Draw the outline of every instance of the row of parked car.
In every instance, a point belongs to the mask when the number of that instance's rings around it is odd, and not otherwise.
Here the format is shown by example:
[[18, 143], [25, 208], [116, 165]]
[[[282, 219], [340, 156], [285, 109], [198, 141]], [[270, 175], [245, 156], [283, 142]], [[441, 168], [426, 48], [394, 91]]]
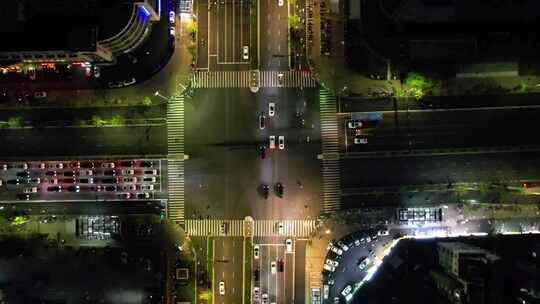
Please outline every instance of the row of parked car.
[[115, 161], [111, 162], [109, 161], [103, 162], [93, 161], [71, 162], [66, 163], [62, 162], [51, 162], [29, 163], [25, 162], [21, 163], [4, 163], [0, 164], [0, 170], [5, 171], [12, 169], [22, 169], [26, 170], [33, 169], [66, 169], [70, 168], [75, 169], [81, 169], [108, 168], [112, 168], [112, 169], [121, 167], [128, 168], [153, 168], [154, 164], [152, 161], [133, 161]]

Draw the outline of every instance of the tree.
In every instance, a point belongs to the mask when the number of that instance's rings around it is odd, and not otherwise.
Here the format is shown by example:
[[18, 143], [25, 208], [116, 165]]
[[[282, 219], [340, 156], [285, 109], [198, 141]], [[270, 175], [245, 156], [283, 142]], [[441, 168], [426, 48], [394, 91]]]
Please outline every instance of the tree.
[[289, 25], [291, 29], [294, 29], [300, 26], [300, 19], [298, 15], [289, 15], [288, 18]]
[[125, 125], [125, 118], [123, 116], [116, 114], [118, 115], [115, 115], [111, 118], [110, 123], [113, 125]]
[[92, 118], [92, 124], [96, 126], [102, 126], [105, 121], [101, 119], [101, 117], [97, 115], [93, 115]]
[[410, 94], [418, 100], [422, 98], [427, 94], [434, 95], [441, 95], [441, 83], [439, 80], [435, 80], [430, 79], [423, 75], [417, 72], [409, 72], [405, 80], [405, 85], [409, 87]]
[[145, 96], [143, 100], [143, 105], [146, 106], [150, 106], [152, 105], [152, 101], [150, 97], [146, 96]]
[[12, 128], [19, 128], [23, 127], [24, 123], [24, 121], [22, 117], [18, 116], [14, 117], [10, 117], [8, 120], [8, 125]]
[[208, 302], [206, 303], [210, 303], [212, 298], [212, 293], [210, 289], [203, 289], [205, 290], [201, 290], [199, 294], [199, 299]]

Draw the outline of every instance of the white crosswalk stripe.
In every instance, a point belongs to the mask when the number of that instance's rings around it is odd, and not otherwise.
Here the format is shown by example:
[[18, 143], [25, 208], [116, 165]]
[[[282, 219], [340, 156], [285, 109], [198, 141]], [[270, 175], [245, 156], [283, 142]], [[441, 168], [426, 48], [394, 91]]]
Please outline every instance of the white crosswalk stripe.
[[167, 207], [167, 212], [168, 218], [177, 223], [183, 224], [184, 218], [184, 96], [174, 96], [170, 98], [167, 107], [167, 123], [168, 157], [168, 179], [169, 199]]
[[[326, 89], [320, 89], [320, 103], [321, 139], [322, 151], [325, 156], [338, 155], [339, 151], [338, 142], [338, 128], [336, 110], [336, 102], [335, 97], [330, 94]], [[323, 159], [323, 212], [329, 213], [340, 209], [341, 194], [340, 183], [340, 166], [338, 158], [332, 160], [330, 156]]]
[[[254, 236], [265, 236], [288, 237], [310, 237], [314, 232], [316, 228], [316, 220], [254, 220]], [[244, 220], [223, 220], [215, 219], [201, 220], [185, 219], [185, 227], [186, 233], [190, 236], [227, 236], [234, 237], [243, 236]], [[225, 222], [228, 227], [226, 235], [220, 235], [220, 225]], [[278, 224], [280, 221], [284, 227], [282, 235], [278, 232]]]
[[[192, 76], [191, 85], [194, 88], [248, 88], [250, 84], [250, 71], [200, 71]], [[317, 87], [317, 83], [309, 71], [261, 71], [259, 87], [281, 87], [290, 88], [294, 87], [307, 88]], [[279, 83], [278, 76], [281, 72], [283, 75], [283, 82], [281, 86]]]

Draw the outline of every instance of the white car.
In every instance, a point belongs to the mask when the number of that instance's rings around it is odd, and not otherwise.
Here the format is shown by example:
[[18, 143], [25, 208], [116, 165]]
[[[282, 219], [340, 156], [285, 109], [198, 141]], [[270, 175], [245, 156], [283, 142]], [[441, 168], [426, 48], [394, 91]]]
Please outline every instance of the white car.
[[292, 239], [286, 239], [285, 243], [286, 245], [286, 251], [289, 253], [291, 253], [293, 249], [293, 243]]
[[380, 236], [384, 236], [389, 235], [389, 231], [386, 229], [382, 229], [380, 230], [376, 233]]
[[363, 127], [361, 126], [363, 125], [361, 121], [349, 121], [348, 123], [348, 127], [352, 129]]
[[262, 296], [262, 304], [268, 304], [268, 295], [267, 293], [263, 293]]
[[105, 162], [107, 163], [102, 163], [102, 167], [105, 168], [115, 168], [115, 163], [113, 162]]
[[259, 253], [260, 249], [259, 245], [255, 245], [254, 248], [254, 258], [257, 259], [259, 258]]
[[276, 262], [274, 261], [272, 261], [270, 265], [271, 270], [271, 274], [276, 274]]
[[225, 295], [225, 285], [224, 281], [220, 281], [219, 284], [219, 291], [220, 295]]
[[276, 136], [272, 135], [270, 136], [269, 137], [269, 148], [271, 149], [275, 149], [275, 141], [276, 143], [275, 137]]
[[249, 47], [247, 46], [243, 46], [243, 58], [244, 60], [248, 60], [249, 58]]
[[93, 73], [95, 78], [99, 78], [100, 76], [100, 67], [98, 66], [94, 66], [93, 69]]
[[359, 261], [358, 266], [360, 270], [364, 270], [369, 262], [370, 261], [369, 258], [365, 257], [364, 257]]
[[282, 0], [278, 0], [278, 6], [283, 6], [284, 5], [284, 1]]
[[283, 73], [279, 73], [278, 76], [278, 87], [282, 87], [283, 85]]
[[169, 22], [172, 24], [176, 23], [175, 22], [175, 13], [174, 11], [170, 11], [169, 14]]
[[79, 173], [80, 176], [92, 176], [94, 172], [92, 171], [94, 170], [80, 170]]
[[341, 294], [345, 297], [350, 294], [352, 290], [352, 286], [351, 285], [347, 285], [342, 291]]
[[275, 114], [275, 104], [274, 102], [270, 102], [269, 105], [269, 112], [268, 110], [269, 116], [274, 116]]
[[335, 253], [341, 256], [343, 254], [343, 250], [339, 248], [338, 248], [331, 243], [330, 243], [327, 248], [327, 250], [330, 250]]
[[260, 293], [260, 288], [258, 287], [254, 287], [253, 290], [253, 295], [254, 295], [253, 297], [255, 301], [259, 301]]
[[335, 267], [327, 264], [324, 264], [323, 267], [323, 269], [331, 272], [333, 272], [337, 269]]
[[171, 26], [169, 32], [171, 36], [175, 36], [175, 27], [173, 26]]
[[284, 136], [280, 136], [278, 137], [279, 149], [282, 150], [283, 150], [285, 145], [284, 144]]
[[349, 249], [349, 247], [341, 241], [338, 241], [337, 243], [344, 251], [348, 251]]
[[337, 267], [339, 266], [339, 262], [331, 260], [332, 259], [326, 259], [326, 264], [327, 264], [331, 266]]
[[355, 137], [354, 140], [354, 144], [366, 144], [368, 143], [368, 139], [365, 137]]
[[25, 188], [23, 191], [23, 193], [37, 193], [38, 191], [38, 187], [32, 187], [30, 188]]
[[283, 234], [284, 232], [284, 226], [283, 222], [279, 222], [277, 225], [278, 232], [279, 234]]

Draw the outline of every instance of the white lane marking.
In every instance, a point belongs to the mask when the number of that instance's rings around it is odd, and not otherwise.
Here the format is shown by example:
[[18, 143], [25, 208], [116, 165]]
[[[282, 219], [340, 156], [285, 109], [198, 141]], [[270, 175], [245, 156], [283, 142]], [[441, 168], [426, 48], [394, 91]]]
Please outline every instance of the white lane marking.
[[278, 44], [278, 52], [282, 51], [281, 50], [281, 46], [282, 45]]

